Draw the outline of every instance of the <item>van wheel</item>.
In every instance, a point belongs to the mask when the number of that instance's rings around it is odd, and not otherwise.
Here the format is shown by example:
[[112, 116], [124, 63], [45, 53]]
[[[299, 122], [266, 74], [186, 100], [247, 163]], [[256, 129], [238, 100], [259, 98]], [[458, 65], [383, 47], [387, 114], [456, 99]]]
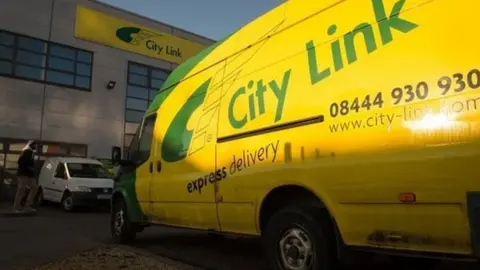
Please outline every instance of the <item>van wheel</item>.
[[111, 214], [111, 218], [110, 223], [112, 239], [117, 244], [130, 244], [134, 242], [136, 235], [137, 230], [134, 225], [129, 218], [127, 211], [128, 211], [127, 207], [123, 198], [118, 198], [120, 199], [115, 200]]
[[335, 253], [334, 230], [329, 226], [330, 217], [320, 209], [309, 206], [304, 207], [290, 207], [279, 211], [272, 216], [269, 220], [263, 236], [265, 250], [271, 269], [278, 270], [291, 270], [295, 269], [310, 270], [333, 270], [337, 266]]
[[71, 193], [67, 191], [64, 194], [63, 199], [62, 197], [61, 205], [63, 209], [64, 210], [68, 212], [74, 211], [73, 210], [74, 206], [73, 201], [73, 197]]

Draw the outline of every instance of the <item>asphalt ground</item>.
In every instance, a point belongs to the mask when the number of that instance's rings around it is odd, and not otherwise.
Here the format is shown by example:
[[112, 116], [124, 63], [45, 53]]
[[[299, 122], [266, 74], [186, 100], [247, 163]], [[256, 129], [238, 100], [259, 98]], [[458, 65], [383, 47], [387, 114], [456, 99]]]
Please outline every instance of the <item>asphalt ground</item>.
[[[27, 268], [71, 256], [104, 245], [112, 244], [110, 239], [108, 211], [87, 209], [74, 213], [65, 213], [56, 205], [49, 204], [40, 208], [37, 215], [32, 217], [0, 218], [0, 269], [4, 270], [9, 269]], [[205, 269], [220, 270], [264, 270], [268, 269], [264, 258], [260, 241], [256, 239], [232, 239], [195, 231], [158, 227], [152, 227], [139, 234], [133, 248], [183, 263]], [[421, 266], [422, 260], [401, 260], [402, 266], [396, 261], [392, 261], [390, 257], [378, 256], [369, 256], [365, 254], [358, 257], [362, 259], [348, 262], [346, 270], [367, 269], [375, 270], [404, 269], [412, 270], [419, 269], [425, 269]], [[480, 270], [480, 265], [461, 262], [438, 262], [437, 270], [451, 269], [456, 270]]]

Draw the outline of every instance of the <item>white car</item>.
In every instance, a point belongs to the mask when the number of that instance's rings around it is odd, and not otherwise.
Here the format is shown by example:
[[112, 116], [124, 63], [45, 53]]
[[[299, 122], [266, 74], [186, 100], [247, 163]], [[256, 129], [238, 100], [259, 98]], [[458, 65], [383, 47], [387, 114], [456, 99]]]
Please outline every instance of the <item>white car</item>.
[[67, 211], [73, 210], [75, 206], [90, 206], [109, 205], [113, 188], [113, 175], [106, 170], [101, 162], [92, 159], [69, 157], [55, 157], [46, 159], [42, 167], [38, 178], [39, 190], [39, 201], [45, 200], [57, 203], [61, 203], [63, 209]]

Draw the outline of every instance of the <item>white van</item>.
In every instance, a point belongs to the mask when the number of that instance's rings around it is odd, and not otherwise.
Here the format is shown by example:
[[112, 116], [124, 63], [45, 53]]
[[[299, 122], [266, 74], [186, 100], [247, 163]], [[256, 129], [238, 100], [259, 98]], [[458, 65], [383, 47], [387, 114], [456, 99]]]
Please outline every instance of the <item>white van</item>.
[[43, 165], [38, 178], [39, 190], [39, 201], [45, 200], [57, 203], [61, 203], [63, 209], [67, 211], [72, 211], [75, 206], [89, 206], [108, 205], [110, 201], [113, 188], [113, 175], [105, 169], [102, 163], [96, 160], [92, 159], [69, 157], [54, 157], [46, 160]]

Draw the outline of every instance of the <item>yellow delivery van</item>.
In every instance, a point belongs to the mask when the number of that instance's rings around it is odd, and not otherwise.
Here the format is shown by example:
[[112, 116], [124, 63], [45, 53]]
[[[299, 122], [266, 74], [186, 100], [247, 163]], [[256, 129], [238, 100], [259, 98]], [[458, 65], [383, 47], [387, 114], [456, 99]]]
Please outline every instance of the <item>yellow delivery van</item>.
[[272, 269], [332, 269], [344, 250], [355, 249], [458, 258], [479, 258], [480, 254], [480, 40], [477, 27], [480, 1], [420, 0], [289, 0], [183, 63], [170, 76], [147, 111], [125, 159], [121, 160], [112, 200], [111, 227], [113, 240], [127, 244], [146, 226], [154, 224], [213, 231], [221, 233], [262, 237]]

